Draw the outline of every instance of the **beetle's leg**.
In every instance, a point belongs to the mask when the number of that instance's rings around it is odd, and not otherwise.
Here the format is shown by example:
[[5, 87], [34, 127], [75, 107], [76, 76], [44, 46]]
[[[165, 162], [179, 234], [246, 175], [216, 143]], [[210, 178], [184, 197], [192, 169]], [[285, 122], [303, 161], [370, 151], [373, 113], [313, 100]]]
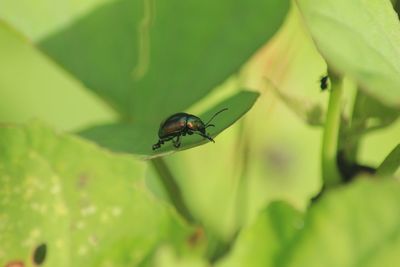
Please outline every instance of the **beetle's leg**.
[[210, 136], [208, 135], [206, 135], [206, 138], [214, 143], [215, 143], [214, 139]]
[[187, 133], [189, 134], [187, 135], [192, 135], [193, 133], [193, 132], [189, 130]]
[[182, 136], [186, 136], [186, 134], [187, 134], [191, 135], [191, 131], [187, 126], [182, 130], [181, 134]]
[[214, 124], [210, 124], [205, 127], [206, 128], [211, 127], [215, 127], [215, 125]]
[[173, 138], [173, 144], [175, 148], [179, 148], [181, 144], [180, 141], [180, 136], [178, 135], [175, 141]]
[[206, 134], [204, 134], [200, 132], [194, 132], [197, 134], [213, 142], [214, 144], [215, 142], [213, 139], [213, 138]]
[[157, 143], [152, 146], [152, 149], [155, 150], [161, 147], [161, 146], [164, 142], [160, 139]]
[[153, 150], [159, 149], [161, 146], [162, 145], [167, 141], [171, 140], [173, 138], [168, 138], [170, 139], [159, 139], [159, 141], [155, 144], [152, 146]]
[[185, 135], [187, 134], [189, 130], [186, 128], [181, 132], [182, 137], [183, 136], [187, 136]]

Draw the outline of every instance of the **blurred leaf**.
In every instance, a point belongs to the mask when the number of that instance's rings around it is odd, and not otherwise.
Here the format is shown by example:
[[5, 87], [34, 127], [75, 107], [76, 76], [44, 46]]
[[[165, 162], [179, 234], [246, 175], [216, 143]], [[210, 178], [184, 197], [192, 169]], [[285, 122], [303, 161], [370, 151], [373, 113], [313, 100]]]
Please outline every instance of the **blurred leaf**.
[[54, 65], [41, 53], [36, 50], [28, 40], [17, 31], [9, 25], [0, 21], [0, 117], [0, 121], [7, 122], [24, 123], [34, 118], [38, 118], [50, 124], [58, 129], [69, 130], [81, 128], [96, 121], [109, 121], [116, 118], [116, 114], [104, 102], [91, 92], [83, 89], [82, 85], [65, 74], [65, 71], [54, 68]]
[[400, 114], [400, 112], [394, 109], [385, 106], [380, 102], [361, 91], [357, 91], [351, 122], [349, 126], [341, 128], [340, 147], [345, 150], [350, 156], [351, 159], [357, 152], [357, 147], [362, 137], [371, 132], [388, 126], [396, 122]]
[[[152, 145], [158, 142], [158, 134], [159, 122], [152, 124], [148, 123], [124, 124], [114, 124], [97, 126], [81, 131], [80, 135], [96, 142], [105, 147], [118, 152], [125, 152], [132, 153], [142, 158], [149, 159], [178, 151], [187, 149], [210, 142], [202, 137], [195, 135], [182, 137], [181, 145], [178, 149], [173, 146], [171, 142], [167, 142], [159, 149], [155, 151], [152, 150]], [[200, 116], [205, 121], [215, 113], [223, 108], [229, 108], [224, 112], [213, 120], [214, 127], [209, 128], [209, 133], [213, 138], [230, 126], [244, 115], [253, 105], [258, 97], [259, 93], [248, 91], [241, 91], [235, 95], [221, 102]], [[164, 118], [172, 114], [163, 114]]]
[[400, 1], [396, 0], [392, 0], [393, 5], [394, 3], [394, 8], [398, 15], [400, 14]]
[[400, 183], [394, 179], [376, 180], [370, 180], [366, 178], [353, 183], [348, 186], [330, 191], [314, 205], [310, 209], [305, 216], [304, 223], [301, 215], [283, 203], [273, 204], [259, 218], [255, 224], [242, 232], [232, 253], [217, 266], [221, 267], [228, 266], [305, 266], [309, 267], [332, 266], [392, 266], [400, 260], [399, 252], [400, 245]]
[[261, 2], [257, 0], [223, 1], [153, 1], [122, 0], [102, 6], [63, 30], [52, 35], [40, 42], [39, 47], [57, 62], [111, 104], [121, 115], [126, 120], [138, 122], [159, 122], [165, 115], [184, 110], [203, 97], [212, 89], [238, 70], [247, 59], [274, 34], [280, 25], [289, 7], [289, 0], [270, 0]]
[[350, 131], [352, 135], [357, 135], [377, 129], [385, 127], [393, 123], [400, 116], [400, 112], [385, 106], [381, 103], [372, 98], [360, 91], [357, 94]]
[[283, 247], [287, 245], [288, 243], [303, 224], [303, 220], [302, 215], [287, 204], [283, 202], [273, 202], [261, 213], [254, 224], [242, 230], [231, 253], [217, 264], [217, 267], [242, 267], [246, 266], [257, 267], [275, 267], [277, 258]]
[[83, 14], [88, 12], [96, 6], [108, 1], [116, 1], [114, 0], [87, 0], [83, 1], [79, 0], [37, 0], [33, 1], [27, 0], [21, 0], [17, 1], [11, 0], [0, 0], [0, 20], [6, 21], [15, 27], [31, 40], [38, 40], [42, 37], [69, 23]]
[[[284, 24], [274, 38], [253, 58], [250, 64], [248, 76], [249, 84], [246, 85], [257, 88], [261, 87], [271, 91], [294, 112], [294, 114], [308, 124], [318, 126], [323, 123], [325, 110], [326, 94], [321, 93], [319, 80], [321, 76], [326, 74], [326, 65], [323, 59], [317, 50], [305, 27], [300, 14], [296, 5], [292, 5]], [[307, 68], [303, 67], [307, 61]]]
[[148, 193], [143, 181], [144, 164], [127, 157], [111, 155], [74, 137], [56, 134], [39, 123], [33, 123], [25, 127], [5, 126], [0, 127], [0, 245], [0, 265], [4, 266], [10, 260], [23, 260], [30, 265], [34, 249], [41, 244], [46, 244], [47, 248], [45, 266], [135, 266], [151, 255], [160, 243], [169, 244], [175, 248], [189, 237], [189, 231], [169, 208], [156, 200]]
[[381, 164], [378, 168], [377, 171], [377, 175], [382, 176], [387, 176], [394, 175], [396, 171], [400, 168], [400, 144], [398, 144], [390, 153]]
[[306, 98], [302, 99], [297, 97], [292, 94], [287, 93], [277, 88], [276, 86], [271, 84], [270, 88], [277, 96], [282, 101], [299, 117], [305, 122], [310, 125], [315, 126], [324, 126], [325, 111], [321, 105], [310, 101]]
[[167, 247], [162, 247], [156, 254], [154, 258], [154, 262], [152, 266], [157, 267], [208, 267], [209, 265], [207, 262], [196, 257], [189, 255], [182, 255], [179, 257], [171, 248]]
[[297, 235], [288, 250], [284, 251], [280, 258], [282, 262], [279, 266], [306, 266], [310, 267], [331, 266], [395, 266], [400, 260], [400, 214], [400, 182], [393, 179], [377, 180], [363, 178], [345, 187], [339, 188], [330, 192], [323, 197], [311, 208], [306, 216], [304, 227]]
[[343, 0], [329, 0], [325, 1], [313, 0], [297, 0], [301, 12], [319, 50], [332, 68], [340, 73], [348, 75], [357, 82], [366, 93], [387, 105], [400, 109], [400, 27], [399, 19], [389, 0], [372, 0], [368, 1], [360, 0], [351, 1]]

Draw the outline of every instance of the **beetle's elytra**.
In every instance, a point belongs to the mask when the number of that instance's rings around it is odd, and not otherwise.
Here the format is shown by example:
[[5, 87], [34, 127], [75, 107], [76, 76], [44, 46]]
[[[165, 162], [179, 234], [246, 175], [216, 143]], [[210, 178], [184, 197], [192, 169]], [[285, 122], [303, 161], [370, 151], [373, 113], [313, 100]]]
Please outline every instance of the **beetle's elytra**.
[[177, 113], [170, 116], [161, 123], [158, 133], [159, 139], [157, 143], [152, 146], [152, 149], [155, 150], [161, 147], [161, 145], [168, 141], [172, 140], [174, 147], [179, 148], [181, 143], [180, 142], [180, 137], [187, 135], [197, 134], [213, 142], [215, 142], [210, 135], [206, 133], [206, 128], [216, 126], [210, 123], [215, 116], [224, 111], [228, 108], [224, 108], [213, 115], [209, 121], [205, 123], [197, 116], [186, 113]]

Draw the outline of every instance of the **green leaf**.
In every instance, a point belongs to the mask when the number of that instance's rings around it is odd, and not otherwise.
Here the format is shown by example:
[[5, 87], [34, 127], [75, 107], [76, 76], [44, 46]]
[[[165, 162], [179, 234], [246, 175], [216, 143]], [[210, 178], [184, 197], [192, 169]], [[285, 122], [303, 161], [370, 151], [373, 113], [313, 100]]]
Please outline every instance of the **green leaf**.
[[304, 17], [306, 23], [319, 50], [330, 66], [338, 72], [348, 75], [358, 83], [364, 91], [386, 105], [399, 109], [400, 105], [400, 27], [399, 19], [389, 0], [372, 0], [368, 1], [360, 0], [349, 1], [345, 0], [328, 0], [324, 1], [314, 0], [297, 0], [298, 5]]
[[157, 267], [208, 267], [209, 265], [206, 261], [193, 256], [194, 255], [176, 255], [173, 250], [169, 247], [164, 247], [157, 251], [157, 252], [154, 258], [154, 261], [152, 266]]
[[[317, 50], [302, 20], [302, 17], [296, 5], [292, 5], [284, 24], [269, 45], [258, 55], [254, 61], [261, 62], [254, 66], [254, 72], [258, 72], [262, 71], [262, 82], [290, 109], [301, 119], [306, 123], [313, 126], [319, 126], [324, 123], [326, 110], [326, 93], [321, 92], [319, 79], [322, 75], [326, 75], [326, 64], [324, 60]], [[303, 67], [307, 61], [307, 68]]]
[[375, 100], [362, 92], [358, 92], [356, 99], [355, 106], [352, 119], [352, 124], [351, 126], [353, 134], [359, 134], [363, 133], [388, 126], [394, 122], [400, 115], [398, 111], [385, 106]]
[[83, 1], [75, 0], [62, 0], [58, 1], [48, 0], [37, 0], [33, 1], [25, 0], [18, 1], [10, 0], [0, 0], [0, 20], [6, 21], [15, 27], [31, 40], [37, 40], [73, 21], [76, 17], [81, 16], [100, 4], [109, 1], [116, 1], [114, 0], [87, 0]]
[[39, 48], [113, 106], [125, 120], [140, 122], [159, 122], [167, 114], [171, 114], [186, 109], [205, 95], [239, 69], [246, 60], [272, 36], [281, 24], [289, 6], [289, 0], [267, 0], [261, 2], [257, 0], [185, 1], [123, 0], [101, 6], [63, 30], [48, 37], [39, 43]]
[[347, 186], [330, 191], [317, 202], [307, 213], [304, 226], [294, 238], [290, 248], [282, 252], [281, 257], [283, 261], [280, 266], [306, 266], [310, 267], [331, 266], [351, 267], [356, 266], [391, 266], [395, 263], [400, 261], [400, 215], [400, 183], [394, 179], [374, 180], [366, 178], [362, 178]]
[[390, 153], [384, 160], [378, 168], [377, 171], [377, 175], [380, 176], [384, 176], [382, 177], [394, 175], [396, 171], [400, 168], [400, 144], [398, 144]]
[[252, 226], [242, 231], [232, 252], [216, 266], [218, 267], [256, 266], [306, 266], [310, 267], [331, 266], [351, 267], [356, 266], [391, 266], [400, 260], [398, 252], [400, 248], [400, 182], [393, 179], [372, 180], [363, 178], [347, 186], [329, 191], [317, 202], [311, 207], [304, 217], [284, 203], [275, 203], [266, 209]]
[[311, 101], [305, 97], [303, 98], [297, 97], [292, 94], [287, 93], [273, 85], [269, 86], [273, 92], [280, 100], [284, 102], [287, 107], [289, 108], [299, 117], [306, 123], [312, 126], [323, 126], [326, 112], [323, 107], [319, 104]]
[[58, 129], [67, 130], [75, 130], [83, 127], [96, 121], [109, 121], [114, 120], [117, 116], [114, 111], [96, 96], [83, 88], [81, 84], [74, 80], [62, 70], [54, 68], [54, 64], [48, 60], [45, 56], [34, 48], [29, 40], [24, 37], [12, 27], [0, 20], [0, 116], [0, 121], [7, 122], [24, 123], [34, 118], [38, 118], [50, 124]]
[[277, 258], [282, 249], [293, 237], [296, 232], [302, 227], [303, 223], [302, 215], [287, 204], [283, 202], [273, 202], [261, 213], [254, 224], [242, 230], [231, 253], [217, 264], [217, 267], [240, 267], [244, 266], [259, 267], [275, 267]]
[[105, 152], [94, 146], [68, 135], [58, 135], [38, 122], [24, 127], [0, 126], [0, 262], [2, 266], [13, 260], [20, 260], [30, 267], [35, 248], [44, 243], [47, 249], [45, 261], [45, 266], [136, 266], [151, 256], [160, 244], [169, 244], [175, 248], [186, 245], [186, 240], [190, 235], [188, 227], [183, 224], [170, 209], [150, 195], [143, 182], [145, 164], [124, 156], [116, 156]]
[[392, 0], [393, 5], [394, 3], [394, 8], [398, 15], [399, 13], [400, 15], [400, 1], [396, 0]]
[[[342, 127], [341, 131], [340, 146], [346, 150], [351, 151], [356, 147], [361, 139], [361, 137], [375, 130], [381, 129], [395, 123], [400, 115], [400, 112], [392, 108], [385, 106], [380, 102], [373, 98], [367, 95], [362, 91], [357, 91], [351, 122], [350, 127]], [[357, 151], [354, 149], [353, 153]]]
[[[158, 134], [159, 122], [151, 124], [142, 122], [134, 124], [115, 124], [96, 126], [80, 132], [80, 135], [96, 142], [101, 145], [114, 151], [132, 153], [142, 158], [148, 159], [195, 147], [210, 142], [202, 137], [195, 135], [182, 137], [181, 145], [178, 149], [172, 146], [172, 142], [167, 142], [159, 149], [155, 151], [152, 150], [152, 145], [158, 142]], [[205, 121], [215, 113], [223, 108], [229, 109], [217, 117], [213, 121], [214, 127], [209, 128], [209, 133], [213, 138], [230, 126], [243, 116], [254, 104], [259, 94], [255, 92], [246, 91], [242, 91], [221, 102], [200, 116]], [[164, 118], [172, 114], [163, 114]]]

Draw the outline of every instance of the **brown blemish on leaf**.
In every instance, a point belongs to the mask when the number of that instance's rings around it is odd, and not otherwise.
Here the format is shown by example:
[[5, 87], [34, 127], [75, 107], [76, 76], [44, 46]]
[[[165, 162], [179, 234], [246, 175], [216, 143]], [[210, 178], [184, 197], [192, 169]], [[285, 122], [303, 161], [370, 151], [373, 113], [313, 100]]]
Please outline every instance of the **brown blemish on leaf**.
[[80, 174], [77, 180], [76, 185], [78, 189], [82, 189], [86, 187], [90, 179], [89, 175], [85, 173], [81, 173], [83, 174]]
[[189, 245], [193, 247], [199, 244], [204, 238], [204, 229], [200, 227], [197, 227], [194, 232], [188, 237], [187, 241]]
[[8, 263], [3, 267], [23, 267], [25, 266], [23, 262], [21, 261], [12, 261]]

